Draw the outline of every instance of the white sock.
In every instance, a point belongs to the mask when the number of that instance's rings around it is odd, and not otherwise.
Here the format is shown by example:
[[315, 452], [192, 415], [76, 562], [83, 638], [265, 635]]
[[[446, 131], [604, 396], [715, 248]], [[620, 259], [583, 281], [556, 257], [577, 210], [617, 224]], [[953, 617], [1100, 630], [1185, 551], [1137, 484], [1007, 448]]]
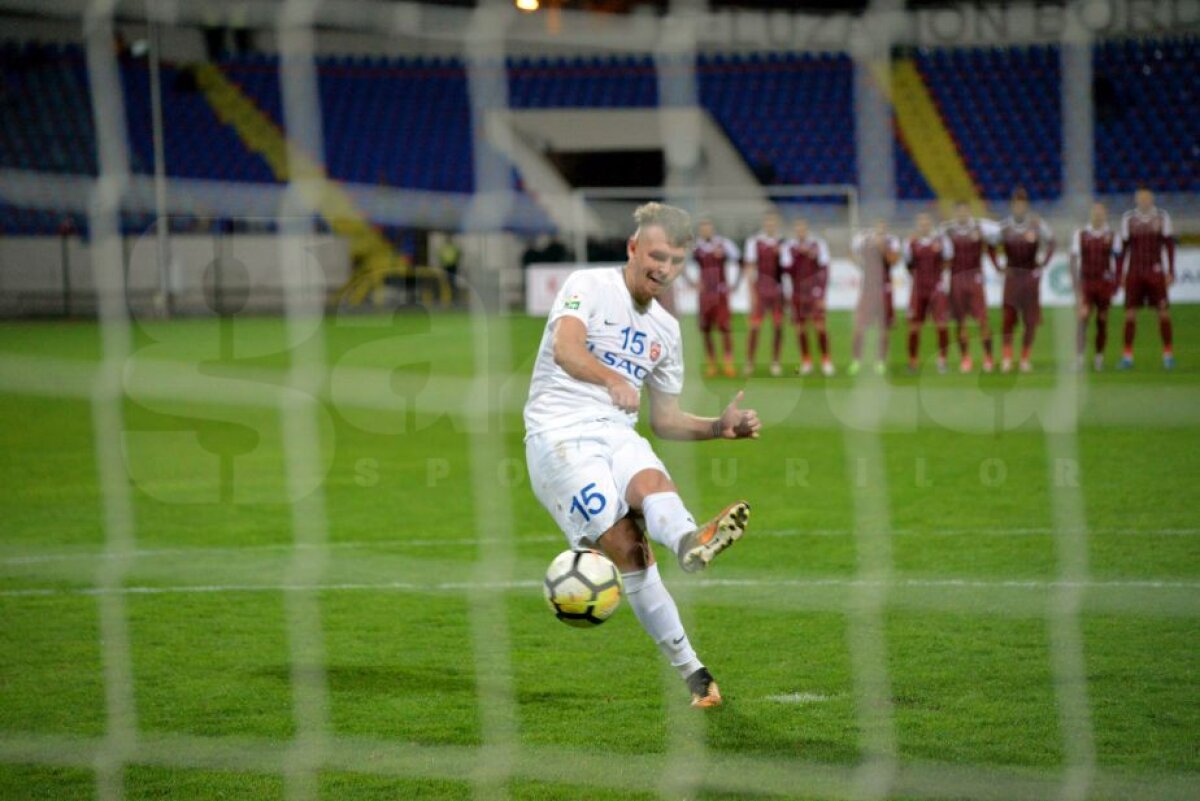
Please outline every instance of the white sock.
[[677, 552], [679, 543], [684, 536], [697, 528], [696, 521], [684, 506], [679, 495], [674, 492], [660, 492], [646, 495], [642, 502], [642, 510], [647, 530], [652, 540], [669, 548], [673, 553]]
[[645, 570], [622, 574], [624, 593], [641, 625], [656, 643], [663, 654], [685, 679], [703, 666], [690, 644], [682, 624], [675, 602], [661, 580], [657, 565], [652, 565]]

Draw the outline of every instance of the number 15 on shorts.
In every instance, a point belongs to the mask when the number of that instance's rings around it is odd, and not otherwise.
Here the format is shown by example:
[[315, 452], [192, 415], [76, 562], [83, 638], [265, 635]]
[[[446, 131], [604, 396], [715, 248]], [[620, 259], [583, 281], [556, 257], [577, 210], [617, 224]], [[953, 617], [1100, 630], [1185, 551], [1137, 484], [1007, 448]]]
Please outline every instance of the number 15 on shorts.
[[590, 522], [592, 517], [604, 510], [607, 502], [604, 496], [596, 490], [596, 482], [592, 482], [582, 488], [579, 494], [571, 498], [570, 513], [578, 512], [585, 522]]

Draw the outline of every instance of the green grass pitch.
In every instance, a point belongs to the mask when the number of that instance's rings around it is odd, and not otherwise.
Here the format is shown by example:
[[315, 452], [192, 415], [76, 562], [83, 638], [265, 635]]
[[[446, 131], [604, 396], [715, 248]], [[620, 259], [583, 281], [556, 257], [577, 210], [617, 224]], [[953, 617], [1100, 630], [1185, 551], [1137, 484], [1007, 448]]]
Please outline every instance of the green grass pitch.
[[[700, 379], [701, 348], [691, 317], [683, 321], [690, 363], [685, 406], [712, 415], [742, 386], [767, 425], [759, 442], [656, 445], [698, 518], [739, 496], [753, 503], [750, 535], [699, 579], [663, 565], [697, 649], [719, 680], [728, 705], [697, 715], [627, 608], [598, 630], [576, 631], [556, 622], [540, 598], [540, 574], [564, 543], [524, 478], [520, 408], [543, 321], [516, 316], [501, 324], [454, 314], [329, 318], [310, 331], [331, 371], [302, 415], [315, 411], [315, 483], [290, 491], [279, 395], [290, 364], [311, 350], [287, 347], [283, 321], [267, 318], [136, 323], [133, 327], [117, 451], [137, 550], [119, 559], [105, 557], [106, 506], [91, 395], [102, 350], [94, 323], [0, 322], [0, 799], [92, 799], [100, 792], [110, 703], [105, 680], [113, 652], [100, 642], [107, 601], [123, 603], [137, 737], [118, 785], [129, 799], [286, 799], [290, 766], [312, 772], [316, 799], [702, 799], [863, 797], [864, 727], [878, 709], [862, 709], [861, 661], [875, 657], [886, 669], [886, 709], [896, 753], [887, 798], [1058, 798], [1074, 741], [1063, 733], [1056, 656], [1065, 645], [1052, 615], [1064, 597], [1076, 597], [1073, 640], [1080, 645], [1094, 765], [1083, 798], [1194, 798], [1200, 786], [1200, 526], [1195, 490], [1200, 466], [1200, 307], [1175, 308], [1179, 368], [1168, 374], [1159, 365], [1156, 325], [1142, 315], [1135, 371], [1113, 372], [1121, 325], [1114, 319], [1108, 371], [1072, 377], [1054, 372], [1055, 318], [1041, 332], [1031, 376], [935, 374], [930, 329], [924, 331], [925, 370], [905, 374], [902, 327], [895, 328], [889, 378]], [[325, 672], [297, 675], [289, 636], [298, 584], [319, 586], [307, 630], [320, 636]], [[297, 753], [304, 688], [315, 689], [328, 731], [323, 745]], [[887, 393], [881, 422], [865, 424], [853, 392], [869, 385]], [[1067, 436], [1045, 400], [1066, 385], [1079, 436]], [[326, 546], [292, 549], [293, 525], [325, 519]], [[835, 313], [830, 324], [839, 367], [848, 361], [848, 317]], [[891, 572], [872, 585], [856, 574], [882, 547]], [[1082, 521], [1088, 532], [1074, 564], [1064, 527]], [[476, 384], [470, 377], [507, 350], [510, 367]], [[110, 596], [91, 591], [114, 569], [128, 591]], [[874, 656], [854, 652], [865, 628]], [[1084, 583], [1060, 582], [1065, 570], [1082, 570]]]

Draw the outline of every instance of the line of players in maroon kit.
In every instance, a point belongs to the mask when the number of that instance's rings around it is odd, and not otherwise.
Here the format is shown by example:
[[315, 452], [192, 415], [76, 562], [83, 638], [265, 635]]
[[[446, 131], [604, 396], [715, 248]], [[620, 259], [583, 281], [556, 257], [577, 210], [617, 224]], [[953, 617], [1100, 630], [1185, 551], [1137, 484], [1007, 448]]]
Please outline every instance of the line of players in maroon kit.
[[[889, 332], [894, 319], [891, 267], [902, 259], [911, 275], [907, 346], [910, 371], [917, 371], [921, 327], [930, 319], [937, 330], [939, 372], [946, 372], [952, 318], [955, 323], [962, 373], [973, 370], [967, 326], [973, 320], [980, 332], [983, 371], [994, 370], [993, 341], [987, 313], [983, 269], [984, 252], [1004, 277], [1001, 370], [1007, 372], [1014, 368], [1014, 339], [1018, 321], [1024, 326], [1018, 368], [1031, 371], [1030, 354], [1041, 318], [1039, 281], [1056, 248], [1051, 229], [1030, 210], [1027, 194], [1018, 188], [1011, 197], [1010, 216], [1000, 222], [974, 218], [967, 203], [956, 203], [953, 218], [937, 229], [930, 214], [918, 214], [915, 233], [903, 242], [889, 233], [885, 220], [852, 238], [851, 255], [863, 273], [855, 314], [850, 375], [860, 371], [866, 332], [875, 327], [879, 339], [875, 371], [885, 373]], [[751, 287], [751, 307], [744, 374], [753, 374], [762, 322], [769, 314], [772, 323], [770, 374], [782, 375], [783, 314], [789, 306], [801, 356], [800, 375], [808, 375], [815, 369], [807, 331], [813, 328], [825, 376], [835, 374], [826, 326], [826, 297], [831, 253], [825, 240], [809, 232], [806, 220], [796, 220], [791, 238], [781, 236], [779, 215], [771, 211], [764, 218], [762, 229], [746, 240], [743, 249], [716, 233], [712, 220], [701, 220], [692, 256], [699, 269], [699, 320], [706, 351], [706, 375], [735, 375], [728, 297], [744, 279]], [[1155, 206], [1153, 194], [1143, 188], [1136, 193], [1136, 207], [1123, 216], [1119, 233], [1108, 227], [1104, 204], [1093, 205], [1090, 223], [1073, 234], [1071, 261], [1079, 312], [1078, 363], [1082, 367], [1089, 317], [1097, 316], [1095, 367], [1101, 370], [1106, 337], [1107, 313], [1117, 289], [1124, 281], [1126, 309], [1122, 369], [1131, 367], [1137, 308], [1149, 305], [1158, 311], [1165, 367], [1174, 367], [1167, 289], [1174, 279], [1174, 248], [1169, 214]], [[732, 262], [742, 269], [731, 287], [725, 269]], [[714, 330], [722, 337], [720, 366], [713, 338]]]

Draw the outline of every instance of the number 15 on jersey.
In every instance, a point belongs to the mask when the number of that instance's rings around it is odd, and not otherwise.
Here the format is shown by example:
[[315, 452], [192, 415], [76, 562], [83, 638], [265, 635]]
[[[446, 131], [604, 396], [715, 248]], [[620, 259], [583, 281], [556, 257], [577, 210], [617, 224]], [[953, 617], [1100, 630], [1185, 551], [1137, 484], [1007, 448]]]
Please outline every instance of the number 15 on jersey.
[[572, 514], [578, 512], [583, 518], [585, 522], [590, 522], [592, 517], [605, 509], [607, 501], [604, 496], [599, 492], [595, 490], [596, 482], [592, 482], [582, 488], [579, 494], [573, 497], [570, 508]]

